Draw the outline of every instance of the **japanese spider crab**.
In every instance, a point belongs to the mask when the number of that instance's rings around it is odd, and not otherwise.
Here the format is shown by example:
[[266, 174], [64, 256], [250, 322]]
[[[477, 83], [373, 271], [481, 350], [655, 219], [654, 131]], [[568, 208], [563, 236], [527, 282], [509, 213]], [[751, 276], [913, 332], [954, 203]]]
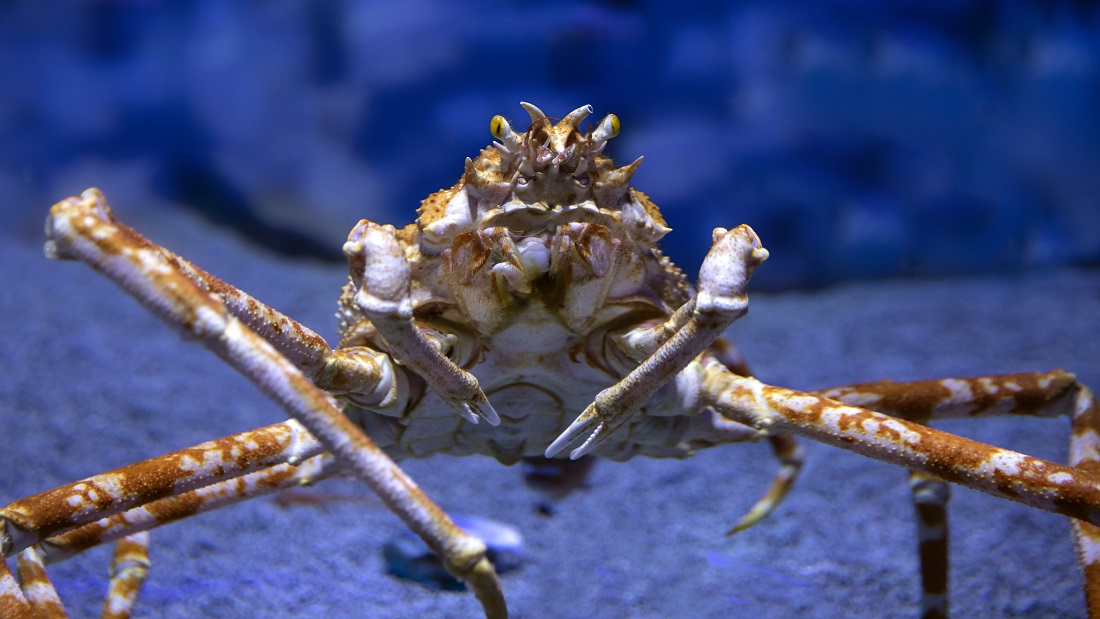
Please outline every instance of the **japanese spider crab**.
[[[527, 457], [562, 457], [567, 446], [586, 436], [569, 457], [681, 457], [721, 444], [767, 439], [782, 464], [772, 486], [733, 530], [742, 530], [767, 516], [785, 496], [802, 462], [796, 434], [909, 468], [920, 524], [924, 617], [946, 616], [946, 480], [1073, 518], [1090, 617], [1100, 617], [1100, 499], [1097, 404], [1093, 394], [1066, 371], [900, 383], [878, 382], [803, 393], [763, 384], [752, 377], [721, 333], [747, 309], [746, 283], [767, 254], [750, 228], [716, 229], [695, 290], [655, 246], [667, 229], [655, 204], [628, 184], [640, 161], [618, 169], [601, 152], [620, 127], [613, 114], [583, 134], [577, 126], [592, 110], [584, 105], [555, 124], [535, 106], [523, 103], [533, 122], [519, 134], [499, 115], [490, 124], [496, 143], [467, 164], [459, 183], [424, 200], [416, 222], [399, 230], [362, 220], [344, 245], [352, 274], [339, 301], [341, 343], [333, 350], [314, 332], [136, 233], [116, 220], [102, 195], [94, 189], [54, 205], [47, 224], [47, 257], [82, 260], [111, 279], [155, 314], [219, 355], [283, 408], [292, 420], [212, 441], [16, 501], [0, 510], [0, 541], [5, 557], [17, 556], [19, 583], [0, 561], [0, 616], [27, 617], [63, 612], [43, 565], [108, 541], [117, 541], [105, 616], [128, 616], [148, 568], [148, 530], [166, 522], [341, 473], [359, 477], [474, 590], [488, 617], [507, 617], [504, 597], [482, 542], [462, 532], [393, 461], [437, 453], [489, 455], [506, 464]], [[1072, 418], [1070, 466], [1059, 465], [931, 429], [930, 420], [995, 415], [1068, 416]]]

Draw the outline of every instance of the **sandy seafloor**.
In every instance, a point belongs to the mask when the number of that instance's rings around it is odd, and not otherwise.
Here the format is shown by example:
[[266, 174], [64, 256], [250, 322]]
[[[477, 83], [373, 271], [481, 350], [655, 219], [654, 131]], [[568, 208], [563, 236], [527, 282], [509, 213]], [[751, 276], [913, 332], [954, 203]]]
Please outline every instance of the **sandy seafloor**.
[[[730, 539], [721, 535], [763, 491], [775, 466], [765, 445], [729, 446], [682, 461], [641, 460], [597, 465], [588, 488], [563, 500], [552, 518], [536, 514], [537, 494], [523, 486], [519, 470], [482, 458], [409, 461], [406, 468], [433, 499], [449, 510], [492, 517], [520, 527], [528, 542], [529, 562], [502, 580], [515, 618], [793, 617], [917, 617], [918, 585], [914, 529], [904, 470], [806, 441], [805, 471], [785, 504], [765, 523]], [[208, 352], [179, 338], [84, 265], [48, 262], [41, 255], [41, 239], [22, 230], [0, 241], [0, 376], [0, 503], [215, 437], [279, 421], [281, 413]], [[1009, 277], [856, 283], [818, 292], [753, 295], [750, 313], [731, 332], [763, 380], [797, 388], [817, 388], [861, 380], [931, 378], [1066, 367], [1088, 384], [1100, 388], [1100, 272], [1067, 270]], [[284, 508], [268, 497], [154, 531], [151, 570], [136, 617], [476, 617], [479, 611], [472, 594], [436, 593], [384, 575], [379, 546], [402, 527], [365, 489], [342, 479], [316, 490], [366, 498]], [[951, 603], [957, 617], [1083, 617], [1081, 582], [1064, 518], [955, 487], [950, 512], [952, 531]], [[191, 259], [332, 338], [334, 301], [346, 274], [342, 269], [291, 262], [256, 250], [182, 213], [116, 204], [121, 217]], [[1068, 420], [1003, 419], [990, 421], [939, 423], [939, 427], [1042, 457], [1065, 461]], [[50, 569], [72, 616], [89, 617], [99, 613], [110, 550], [98, 549]]]

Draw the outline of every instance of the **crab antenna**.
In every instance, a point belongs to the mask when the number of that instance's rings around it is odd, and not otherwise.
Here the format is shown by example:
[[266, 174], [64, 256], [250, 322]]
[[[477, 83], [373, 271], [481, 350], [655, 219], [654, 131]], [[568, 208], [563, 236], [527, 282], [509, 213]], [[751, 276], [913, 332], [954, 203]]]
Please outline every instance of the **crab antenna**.
[[568, 127], [575, 130], [578, 124], [587, 116], [592, 113], [593, 109], [591, 105], [584, 105], [569, 113], [562, 121], [563, 124]]
[[530, 115], [532, 123], [534, 123], [547, 118], [545, 114], [536, 106], [527, 102], [520, 102], [520, 104]]

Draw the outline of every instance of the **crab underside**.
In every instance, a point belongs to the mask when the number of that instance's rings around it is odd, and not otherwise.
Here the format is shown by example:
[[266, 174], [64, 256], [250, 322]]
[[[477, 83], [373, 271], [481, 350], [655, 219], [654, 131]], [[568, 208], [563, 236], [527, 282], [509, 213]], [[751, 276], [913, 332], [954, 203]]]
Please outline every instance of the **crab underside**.
[[[962, 379], [867, 383], [804, 393], [755, 380], [722, 333], [747, 310], [746, 283], [768, 254], [750, 227], [716, 228], [695, 287], [661, 254], [657, 243], [669, 230], [652, 200], [629, 184], [641, 160], [617, 169], [602, 150], [620, 128], [613, 114], [584, 132], [578, 127], [592, 109], [584, 105], [556, 123], [531, 104], [531, 127], [519, 134], [499, 115], [490, 124], [497, 142], [467, 163], [458, 184], [423, 201], [416, 222], [400, 229], [362, 220], [344, 245], [351, 274], [339, 300], [340, 342], [333, 348], [313, 331], [120, 224], [97, 189], [56, 204], [47, 223], [47, 257], [85, 262], [109, 278], [167, 323], [214, 352], [284, 409], [289, 421], [215, 440], [15, 501], [0, 510], [0, 542], [5, 557], [17, 556], [18, 581], [0, 561], [0, 617], [25, 617], [64, 613], [43, 566], [107, 542], [117, 542], [104, 616], [129, 616], [148, 568], [148, 530], [173, 520], [337, 475], [359, 478], [473, 590], [489, 618], [507, 617], [506, 601], [483, 542], [462, 531], [394, 462], [437, 454], [489, 456], [505, 464], [526, 460], [597, 457], [626, 461], [637, 456], [679, 458], [728, 443], [766, 440], [780, 463], [769, 490], [731, 530], [741, 531], [765, 518], [786, 495], [802, 464], [797, 434], [908, 468], [921, 542], [922, 616], [947, 616], [947, 481], [1071, 517], [1085, 579], [1089, 616], [1100, 619], [1100, 441], [1096, 399], [1073, 375], [1060, 370]], [[932, 429], [929, 421], [1008, 415], [1071, 418], [1070, 465], [1060, 465]]]

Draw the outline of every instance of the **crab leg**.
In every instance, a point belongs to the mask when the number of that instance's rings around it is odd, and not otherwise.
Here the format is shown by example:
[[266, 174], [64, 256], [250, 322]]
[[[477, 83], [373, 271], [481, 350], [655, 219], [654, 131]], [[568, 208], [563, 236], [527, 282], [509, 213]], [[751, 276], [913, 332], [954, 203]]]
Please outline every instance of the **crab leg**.
[[127, 619], [131, 614], [150, 566], [148, 557], [149, 535], [146, 531], [119, 540], [116, 544], [110, 568], [110, 585], [102, 614], [102, 619]]
[[[1047, 373], [1024, 373], [963, 379], [953, 379], [901, 382], [884, 381], [840, 387], [813, 393], [821, 396], [921, 423], [939, 419], [1016, 415], [1044, 417], [1070, 416], [1073, 420], [1070, 447], [1070, 466], [1094, 474], [1100, 473], [1100, 420], [1096, 397], [1069, 372], [1057, 370]], [[1071, 521], [1080, 560], [1085, 570], [1086, 595], [1091, 617], [1100, 617], [1100, 527], [1075, 518]], [[943, 552], [946, 557], [946, 539]]]
[[17, 572], [22, 590], [36, 619], [65, 619], [67, 615], [60, 599], [45, 570], [43, 557], [36, 548], [32, 547], [24, 550], [19, 554], [17, 562]]
[[[179, 257], [171, 255], [179, 263], [181, 271], [189, 275], [205, 289], [221, 298], [230, 313], [273, 346], [320, 388], [334, 394], [347, 396], [357, 404], [381, 412], [402, 413], [408, 398], [407, 385], [396, 376], [401, 371], [386, 354], [363, 347], [333, 349], [315, 332], [242, 291]], [[162, 253], [169, 253], [161, 248]]]
[[34, 619], [34, 614], [15, 577], [12, 573], [6, 561], [0, 559], [0, 617], [7, 619]]
[[82, 260], [111, 279], [161, 319], [194, 338], [240, 372], [307, 429], [353, 473], [374, 490], [388, 507], [397, 515], [439, 555], [450, 572], [468, 582], [490, 618], [508, 616], [500, 585], [483, 543], [460, 530], [442, 510], [429, 499], [404, 472], [340, 411], [332, 397], [314, 386], [299, 370], [268, 343], [232, 316], [220, 300], [177, 271], [147, 241], [128, 228], [117, 225], [101, 193], [89, 189], [80, 198], [63, 201], [54, 206], [47, 224], [47, 254], [54, 258]]
[[172, 496], [168, 496], [98, 520], [49, 538], [37, 545], [48, 563], [54, 563], [68, 558], [85, 550], [198, 514], [290, 488], [313, 484], [338, 472], [338, 464], [330, 454], [325, 453], [306, 460], [299, 465], [281, 464]]
[[[110, 587], [101, 617], [122, 619], [130, 615], [149, 567], [147, 553], [149, 529], [200, 513], [288, 488], [312, 483], [338, 471], [338, 466], [331, 454], [323, 453], [294, 466], [284, 463], [177, 495], [163, 498], [112, 516], [106, 517], [53, 537], [25, 549], [19, 555], [20, 575], [30, 603], [36, 610], [47, 602], [52, 590], [42, 565], [63, 560], [92, 547], [117, 540], [110, 571]], [[28, 588], [28, 579], [33, 577], [36, 583], [34, 590]]]
[[[1074, 418], [1070, 468], [935, 430], [924, 425], [815, 395], [765, 385], [754, 379], [735, 375], [714, 363], [709, 369], [701, 405], [709, 405], [725, 417], [759, 429], [788, 431], [985, 492], [1073, 518], [1079, 559], [1084, 567], [1086, 599], [1090, 618], [1100, 617], [1100, 507], [1100, 481], [1093, 472], [1097, 470], [1097, 402], [1093, 394], [1066, 372], [971, 379], [981, 385], [988, 385], [992, 396], [1001, 381], [1008, 390], [984, 405], [967, 404], [963, 398], [946, 398], [941, 409], [901, 406], [912, 414], [930, 419], [939, 415], [1019, 413], [1047, 416], [1068, 412]], [[941, 531], [925, 530], [931, 540], [943, 536], [943, 558], [921, 564], [925, 572], [923, 606], [934, 609], [946, 604], [946, 587], [939, 601], [938, 575], [928, 576], [938, 569], [946, 576], [946, 527]], [[930, 381], [950, 390], [966, 381]], [[1025, 378], [1034, 379], [1037, 389], [1018, 389]], [[866, 385], [847, 394], [867, 393]], [[886, 407], [881, 398], [869, 405]], [[975, 400], [985, 402], [983, 395]]]
[[[125, 619], [130, 616], [149, 566], [147, 552], [149, 536], [146, 532], [121, 539], [116, 546], [110, 570], [110, 586], [101, 615], [102, 619]], [[36, 547], [31, 547], [22, 551], [18, 556], [19, 583], [27, 609], [37, 619], [64, 619], [68, 617], [61, 601], [45, 570], [46, 556]], [[9, 609], [0, 604], [0, 617], [19, 617], [18, 611], [9, 613]], [[5, 562], [0, 579], [11, 578]]]
[[[1077, 400], [1082, 401], [1086, 392], [1091, 398], [1087, 405], [1078, 404], [1072, 423], [1072, 436], [1070, 446], [1070, 465], [1100, 476], [1100, 407], [1090, 392], [1085, 388]], [[1086, 601], [1090, 618], [1100, 617], [1100, 527], [1095, 522], [1089, 523], [1072, 519], [1078, 558], [1084, 568], [1086, 587]]]
[[[400, 415], [408, 398], [407, 387], [396, 376], [400, 371], [386, 354], [360, 347], [333, 349], [314, 331], [165, 248], [153, 244], [134, 231], [127, 228], [129, 240], [141, 248], [158, 254], [172, 269], [189, 278], [202, 289], [218, 297], [227, 311], [271, 345], [322, 389], [338, 395], [349, 395], [359, 405], [383, 412], [394, 410]], [[99, 191], [92, 188], [96, 199], [106, 207], [106, 203]], [[121, 223], [111, 222], [117, 227], [124, 228]]]
[[413, 321], [411, 294], [411, 268], [397, 239], [393, 226], [382, 226], [364, 219], [351, 232], [343, 249], [349, 260], [352, 281], [358, 288], [355, 298], [358, 305], [389, 345], [391, 354], [425, 380], [434, 392], [468, 421], [477, 424], [479, 416], [493, 425], [499, 425], [500, 419], [472, 374], [463, 370], [445, 356], [435, 344], [417, 328]]
[[776, 434], [768, 438], [774, 452], [780, 463], [780, 469], [773, 478], [772, 484], [766, 492], [726, 534], [728, 536], [744, 531], [767, 517], [782, 501], [792, 486], [801, 469], [803, 461], [803, 450], [794, 437], [786, 434]]
[[927, 426], [807, 393], [766, 385], [755, 379], [733, 375], [715, 364], [708, 368], [701, 405], [710, 406], [725, 417], [758, 429], [770, 429], [795, 433], [881, 460], [925, 472], [951, 482], [987, 492], [996, 496], [1093, 523], [1100, 523], [1100, 480], [1089, 472], [1035, 458], [936, 430]]
[[922, 585], [921, 618], [946, 618], [948, 614], [948, 531], [946, 507], [950, 494], [950, 485], [932, 475], [917, 471], [909, 471], [909, 484], [916, 512], [918, 529], [918, 546]]
[[[767, 437], [775, 456], [779, 460], [780, 466], [765, 494], [753, 504], [745, 514], [725, 535], [730, 536], [748, 529], [766, 518], [777, 508], [789, 492], [801, 471], [805, 452], [793, 435], [772, 432]], [[709, 348], [710, 354], [731, 372], [743, 376], [752, 376], [753, 374], [744, 357], [734, 345], [724, 337], [716, 339]]]
[[[175, 269], [190, 278], [204, 290], [219, 297], [228, 311], [257, 334], [264, 338], [289, 361], [297, 366], [303, 373], [313, 378], [321, 373], [327, 364], [346, 362], [319, 334], [183, 258], [161, 247], [156, 247], [157, 252]], [[341, 369], [343, 373], [354, 374], [357, 369], [353, 366]]]
[[289, 421], [203, 443], [192, 447], [75, 482], [16, 501], [0, 509], [0, 545], [6, 557], [50, 537], [167, 496], [181, 493], [282, 463], [300, 462], [323, 451], [320, 443], [295, 420]]
[[1044, 417], [1075, 416], [1076, 396], [1089, 391], [1077, 382], [1073, 374], [1060, 370], [1044, 373], [1030, 372], [992, 376], [899, 382], [885, 380], [871, 383], [857, 384], [809, 392], [818, 396], [873, 410], [887, 415], [921, 423], [937, 420], [957, 418], [974, 418], [1013, 415]]
[[767, 258], [768, 254], [751, 228], [742, 224], [731, 231], [717, 227], [713, 233], [713, 244], [700, 269], [699, 292], [674, 314], [661, 331], [645, 330], [653, 335], [655, 343], [665, 339], [654, 352], [618, 383], [598, 394], [593, 402], [545, 451], [546, 457], [553, 457], [582, 434], [592, 429], [591, 434], [582, 445], [571, 452], [570, 457], [576, 459], [591, 451], [637, 412], [654, 393], [671, 380], [719, 337], [730, 324], [748, 310], [745, 289], [754, 269]]
[[[1097, 468], [1098, 420], [1096, 398], [1065, 371], [900, 383], [886, 381], [804, 393], [767, 386], [734, 373], [713, 359], [705, 364], [703, 395], [696, 404], [700, 409], [709, 406], [731, 420], [768, 432], [793, 432], [880, 459], [918, 469], [910, 481], [918, 519], [923, 589], [922, 616], [947, 617], [947, 538], [946, 505], [949, 487], [939, 477], [1073, 518], [1079, 557], [1084, 567], [1090, 617], [1100, 617], [1097, 570], [1098, 526], [1078, 519], [1100, 520], [1100, 481], [1092, 474]], [[1072, 416], [1071, 467], [1046, 462], [933, 430], [921, 424], [938, 419], [997, 415]], [[890, 413], [900, 418], [889, 417], [876, 411]]]

